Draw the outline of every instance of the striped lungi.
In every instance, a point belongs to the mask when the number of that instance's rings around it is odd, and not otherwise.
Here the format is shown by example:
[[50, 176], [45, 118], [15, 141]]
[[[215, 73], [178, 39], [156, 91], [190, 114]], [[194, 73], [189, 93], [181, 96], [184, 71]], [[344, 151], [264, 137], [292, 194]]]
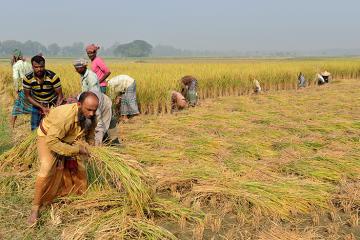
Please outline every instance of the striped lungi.
[[121, 106], [120, 111], [122, 116], [135, 115], [139, 114], [139, 112], [136, 95], [136, 82], [134, 81], [126, 90], [121, 96]]

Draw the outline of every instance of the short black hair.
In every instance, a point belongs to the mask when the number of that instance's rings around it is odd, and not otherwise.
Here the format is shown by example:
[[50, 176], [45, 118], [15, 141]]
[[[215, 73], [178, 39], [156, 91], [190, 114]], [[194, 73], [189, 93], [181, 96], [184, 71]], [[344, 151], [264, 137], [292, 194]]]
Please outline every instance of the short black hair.
[[40, 56], [41, 55], [37, 55], [31, 58], [31, 63], [35, 62], [39, 64], [44, 63], [45, 65], [45, 61], [44, 57]]
[[96, 100], [97, 98], [99, 102], [99, 100], [96, 94], [90, 91], [86, 91], [86, 92], [81, 93], [79, 97], [78, 102], [80, 102], [82, 104], [85, 100], [87, 97], [92, 96], [96, 97]]

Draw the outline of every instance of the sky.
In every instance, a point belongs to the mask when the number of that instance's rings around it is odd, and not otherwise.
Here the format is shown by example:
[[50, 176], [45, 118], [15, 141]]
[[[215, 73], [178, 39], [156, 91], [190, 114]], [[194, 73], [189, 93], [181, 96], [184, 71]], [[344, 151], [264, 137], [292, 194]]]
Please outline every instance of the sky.
[[145, 40], [154, 46], [160, 44], [173, 46], [180, 49], [218, 51], [303, 51], [329, 49], [345, 49], [360, 48], [360, 17], [358, 13], [360, 8], [359, 0], [225, 0], [55, 0], [1, 0], [0, 29], [0, 41], [11, 39], [21, 41], [31, 40], [40, 42], [46, 45], [55, 42], [62, 46], [70, 45], [74, 42], [96, 43], [104, 47], [108, 47], [115, 43], [124, 43], [139, 39]]

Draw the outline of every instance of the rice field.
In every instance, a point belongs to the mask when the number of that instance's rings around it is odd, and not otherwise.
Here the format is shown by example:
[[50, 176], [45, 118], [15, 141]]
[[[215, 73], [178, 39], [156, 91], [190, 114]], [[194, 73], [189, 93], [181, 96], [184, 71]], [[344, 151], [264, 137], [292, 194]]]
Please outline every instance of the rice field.
[[[168, 91], [178, 87], [178, 78], [190, 73], [199, 79], [201, 98], [200, 106], [174, 114], [144, 114], [119, 127], [119, 132], [123, 145], [119, 148], [104, 147], [91, 149], [92, 156], [88, 163], [88, 175], [90, 186], [85, 195], [58, 199], [53, 205], [44, 211], [38, 225], [32, 228], [27, 227], [26, 220], [29, 212], [37, 166], [34, 135], [27, 135], [28, 124], [23, 124], [26, 118], [19, 122], [19, 130], [9, 131], [4, 120], [0, 131], [10, 138], [15, 137], [15, 147], [0, 155], [0, 239], [280, 239], [358, 239], [360, 235], [359, 215], [360, 211], [360, 128], [359, 61], [355, 59], [320, 60], [196, 60], [159, 62], [154, 60], [147, 62], [109, 62], [113, 74], [127, 74], [137, 79], [138, 95], [144, 113], [165, 112], [169, 100]], [[78, 91], [69, 84], [80, 80], [68, 60], [49, 60], [49, 68], [60, 73], [66, 94], [73, 94]], [[311, 80], [309, 88], [296, 90], [298, 70], [304, 72], [307, 79], [313, 80], [314, 74], [324, 68], [334, 74], [334, 81], [329, 85], [317, 87]], [[251, 77], [256, 77], [268, 92], [258, 95], [248, 95], [251, 88]], [[12, 92], [7, 84], [0, 84], [2, 100]], [[9, 72], [2, 71], [2, 82], [9, 83]], [[4, 107], [3, 112], [8, 114], [8, 107]], [[0, 149], [6, 141], [1, 141]]]
[[[201, 99], [232, 95], [241, 95], [250, 93], [253, 89], [253, 78], [258, 79], [262, 87], [265, 91], [282, 89], [296, 89], [297, 85], [297, 76], [300, 71], [304, 73], [309, 85], [315, 85], [315, 73], [325, 70], [331, 72], [334, 78], [360, 78], [360, 59], [331, 59], [291, 60], [287, 59], [269, 60], [214, 59], [162, 60], [132, 61], [106, 60], [111, 72], [110, 78], [120, 74], [126, 74], [132, 76], [137, 82], [137, 94], [141, 112], [146, 114], [163, 113], [169, 112], [170, 106], [170, 91], [180, 89], [180, 84], [179, 80], [182, 76], [189, 75], [195, 76], [199, 81], [199, 96]], [[47, 61], [47, 68], [57, 73], [61, 79], [64, 92], [67, 96], [78, 94], [80, 90], [80, 81], [78, 73], [75, 72], [71, 60], [65, 60], [51, 59]], [[5, 79], [11, 87], [10, 70], [10, 66], [3, 63], [2, 69], [0, 75], [6, 76], [2, 79]]]

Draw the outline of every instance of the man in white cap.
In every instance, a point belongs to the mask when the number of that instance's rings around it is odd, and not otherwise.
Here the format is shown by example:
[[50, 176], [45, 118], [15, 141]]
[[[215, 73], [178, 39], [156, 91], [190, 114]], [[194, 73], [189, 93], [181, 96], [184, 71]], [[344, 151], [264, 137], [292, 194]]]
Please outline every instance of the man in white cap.
[[82, 87], [81, 92], [85, 92], [87, 91], [94, 90], [100, 92], [100, 87], [99, 82], [97, 76], [94, 72], [87, 68], [87, 61], [84, 59], [79, 59], [74, 62], [74, 64], [75, 70], [79, 73], [81, 77], [81, 81]]

